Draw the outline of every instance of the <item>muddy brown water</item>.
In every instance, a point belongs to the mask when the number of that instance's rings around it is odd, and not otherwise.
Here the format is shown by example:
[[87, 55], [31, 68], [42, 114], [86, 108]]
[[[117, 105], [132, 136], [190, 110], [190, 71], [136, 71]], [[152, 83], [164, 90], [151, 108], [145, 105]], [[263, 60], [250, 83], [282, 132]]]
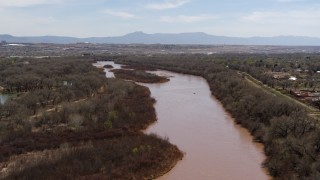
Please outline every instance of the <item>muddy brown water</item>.
[[[155, 109], [156, 109], [158, 121], [149, 127], [145, 132], [158, 134], [162, 137], [169, 138], [170, 142], [178, 146], [186, 155], [169, 173], [157, 179], [162, 180], [233, 180], [237, 179], [250, 180], [259, 180], [270, 179], [265, 170], [260, 167], [265, 157], [263, 153], [263, 145], [252, 142], [252, 137], [247, 130], [235, 124], [233, 119], [224, 109], [218, 100], [212, 96], [208, 85], [205, 79], [196, 76], [179, 74], [166, 71], [158, 71], [155, 73], [170, 77], [170, 82], [159, 84], [143, 84], [150, 89], [152, 97], [156, 99]], [[121, 67], [111, 62], [98, 62], [101, 64], [110, 64], [117, 68]], [[113, 77], [113, 74], [106, 69], [106, 77]]]

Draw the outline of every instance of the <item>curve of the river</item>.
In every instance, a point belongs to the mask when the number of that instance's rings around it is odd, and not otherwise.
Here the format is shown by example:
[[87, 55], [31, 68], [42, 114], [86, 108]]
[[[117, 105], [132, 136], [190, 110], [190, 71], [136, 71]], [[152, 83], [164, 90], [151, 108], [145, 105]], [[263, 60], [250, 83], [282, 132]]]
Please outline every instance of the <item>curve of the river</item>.
[[[205, 79], [196, 76], [179, 74], [167, 71], [158, 71], [155, 73], [170, 77], [170, 82], [159, 84], [143, 84], [150, 89], [152, 97], [156, 99], [155, 109], [156, 109], [158, 121], [147, 129], [145, 133], [154, 133], [164, 137], [168, 137], [170, 142], [178, 146], [185, 154], [184, 158], [167, 174], [159, 178], [161, 180], [201, 180], [232, 180], [236, 179], [253, 180], [259, 180], [270, 179], [266, 172], [261, 168], [261, 164], [265, 158], [262, 145], [252, 142], [252, 136], [245, 129], [235, 124], [233, 119], [224, 109], [220, 102], [212, 96], [208, 85]], [[121, 67], [111, 62], [98, 62], [103, 65], [110, 64], [117, 68]], [[107, 77], [113, 77], [113, 74], [105, 70]]]

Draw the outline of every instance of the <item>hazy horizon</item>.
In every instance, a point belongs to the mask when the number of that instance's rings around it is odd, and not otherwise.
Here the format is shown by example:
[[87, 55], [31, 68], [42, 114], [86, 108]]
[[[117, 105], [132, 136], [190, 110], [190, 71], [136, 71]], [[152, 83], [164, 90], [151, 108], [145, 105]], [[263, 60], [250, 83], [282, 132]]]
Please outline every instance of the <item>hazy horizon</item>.
[[65, 35], [67, 36], [61, 35], [50, 34], [36, 35], [20, 35], [4, 33], [5, 34], [0, 34], [1, 35], [9, 35], [15, 37], [44, 37], [48, 36], [57, 37], [61, 37], [80, 38], [95, 38], [114, 37], [121, 37], [132, 34], [138, 33], [142, 33], [147, 35], [166, 34], [187, 34], [200, 33], [204, 33], [207, 35], [224, 37], [237, 38], [265, 38], [284, 37], [297, 37], [316, 38], [320, 38], [320, 37], [309, 36], [305, 36], [301, 35], [302, 36], [296, 35], [283, 35], [265, 36], [234, 36], [220, 35], [212, 34], [204, 32], [186, 32], [168, 33], [160, 33], [162, 32], [149, 33], [142, 31], [132, 31], [134, 32], [130, 32], [123, 34], [111, 36], [86, 36], [82, 37], [74, 36], [70, 35], [72, 36]]
[[47, 36], [45, 35], [76, 37], [82, 38], [87, 37], [108, 37], [119, 36], [138, 31], [142, 31], [148, 34], [161, 33], [172, 33], [203, 32], [212, 35], [234, 37], [259, 37], [292, 36], [320, 37], [320, 3], [314, 0], [268, 0], [264, 1], [246, 0], [233, 1], [229, 0], [220, 1], [196, 0], [120, 0], [116, 1], [108, 0], [93, 0], [91, 1], [79, 0], [3, 0], [0, 3], [0, 23], [3, 24], [0, 34], [8, 34], [16, 36]]

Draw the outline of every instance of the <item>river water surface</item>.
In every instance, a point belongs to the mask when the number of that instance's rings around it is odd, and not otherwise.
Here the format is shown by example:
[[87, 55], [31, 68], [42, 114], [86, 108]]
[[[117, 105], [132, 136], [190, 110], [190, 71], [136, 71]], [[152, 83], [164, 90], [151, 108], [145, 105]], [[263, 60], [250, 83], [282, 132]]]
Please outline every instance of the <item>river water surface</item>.
[[0, 104], [3, 104], [8, 100], [10, 96], [7, 94], [0, 94]]
[[[233, 119], [223, 108], [219, 101], [212, 96], [208, 85], [205, 79], [196, 76], [179, 74], [166, 71], [158, 71], [155, 73], [170, 77], [170, 82], [159, 84], [143, 84], [150, 89], [152, 97], [156, 99], [155, 109], [156, 109], [158, 121], [147, 129], [145, 133], [154, 133], [169, 138], [170, 142], [178, 146], [185, 154], [184, 158], [168, 173], [157, 179], [164, 180], [233, 180], [237, 179], [250, 180], [258, 180], [271, 179], [261, 167], [261, 164], [265, 158], [262, 145], [253, 142], [249, 133], [243, 128], [235, 124]], [[121, 67], [111, 62], [99, 62], [98, 65], [112, 64], [116, 69]], [[113, 77], [113, 74], [106, 70], [106, 77]]]

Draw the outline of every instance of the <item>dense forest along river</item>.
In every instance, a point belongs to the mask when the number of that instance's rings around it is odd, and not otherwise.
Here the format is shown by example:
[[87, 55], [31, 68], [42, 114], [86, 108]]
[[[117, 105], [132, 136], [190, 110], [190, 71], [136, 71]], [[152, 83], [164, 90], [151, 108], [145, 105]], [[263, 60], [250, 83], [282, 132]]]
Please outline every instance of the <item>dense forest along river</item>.
[[[158, 179], [163, 180], [201, 180], [233, 180], [237, 179], [250, 180], [258, 180], [271, 179], [261, 167], [264, 157], [262, 145], [253, 142], [249, 133], [243, 128], [235, 124], [233, 119], [224, 109], [218, 100], [212, 97], [209, 87], [205, 79], [196, 76], [179, 74], [166, 71], [158, 71], [155, 73], [166, 76], [170, 76], [170, 82], [159, 84], [142, 84], [149, 88], [152, 96], [156, 99], [155, 109], [157, 113], [158, 121], [147, 129], [145, 133], [154, 133], [164, 137], [168, 137], [170, 142], [178, 146], [185, 154], [184, 158], [168, 173]], [[121, 67], [110, 62], [99, 62], [103, 64], [110, 64], [117, 68]], [[108, 72], [106, 76], [111, 77], [114, 76]]]

